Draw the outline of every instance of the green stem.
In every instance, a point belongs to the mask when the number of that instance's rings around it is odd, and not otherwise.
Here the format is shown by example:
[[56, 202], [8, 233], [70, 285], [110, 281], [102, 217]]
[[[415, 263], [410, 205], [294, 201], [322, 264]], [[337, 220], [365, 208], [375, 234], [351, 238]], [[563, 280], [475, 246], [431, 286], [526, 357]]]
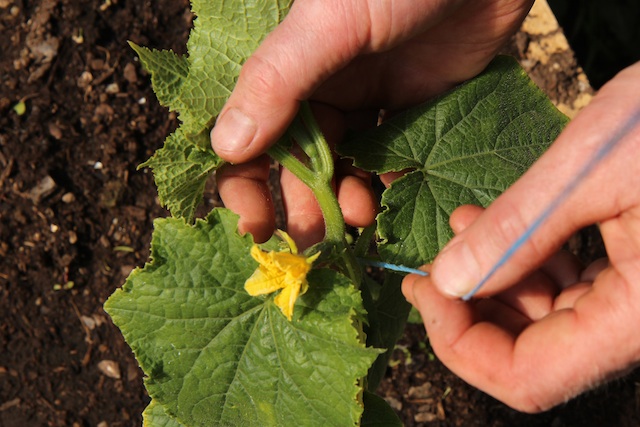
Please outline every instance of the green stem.
[[376, 229], [375, 223], [365, 228], [360, 232], [359, 238], [358, 237], [354, 246], [354, 255], [357, 257], [366, 257], [369, 251], [370, 245], [374, 237]]
[[284, 138], [293, 138], [310, 158], [311, 168], [295, 158], [291, 152], [285, 148], [284, 141], [279, 142], [269, 150], [269, 154], [310, 188], [317, 200], [323, 215], [325, 226], [325, 235], [324, 242], [334, 246], [342, 261], [342, 266], [345, 272], [358, 287], [362, 278], [362, 271], [351, 248], [346, 241], [346, 228], [342, 212], [332, 186], [334, 167], [333, 156], [329, 147], [317, 124], [308, 104], [303, 102], [299, 116], [293, 123]]
[[316, 121], [310, 106], [308, 102], [302, 103], [300, 113], [302, 120], [309, 132], [312, 140], [317, 151], [317, 159], [319, 160], [321, 167], [321, 172], [330, 179], [332, 179], [334, 172], [334, 165], [333, 154]]
[[289, 137], [288, 132], [281, 141], [279, 141], [268, 150], [269, 155], [283, 166], [290, 171], [304, 183], [309, 186], [316, 178], [313, 172], [305, 165], [289, 152], [290, 151], [283, 147], [283, 139]]

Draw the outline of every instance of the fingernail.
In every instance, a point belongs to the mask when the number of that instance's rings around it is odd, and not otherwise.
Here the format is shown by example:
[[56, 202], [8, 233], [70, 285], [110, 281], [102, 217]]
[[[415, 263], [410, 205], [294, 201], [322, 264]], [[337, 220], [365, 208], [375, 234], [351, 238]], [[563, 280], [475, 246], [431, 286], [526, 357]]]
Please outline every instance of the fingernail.
[[241, 111], [235, 108], [231, 108], [221, 115], [215, 125], [211, 133], [211, 140], [212, 146], [215, 152], [223, 157], [226, 155], [240, 154], [247, 150], [253, 139], [257, 130], [256, 123], [249, 117]]
[[461, 297], [467, 294], [477, 283], [481, 279], [479, 265], [468, 245], [464, 240], [456, 243], [452, 246], [444, 249], [435, 260], [432, 271], [432, 278], [435, 284], [442, 292], [455, 297]]

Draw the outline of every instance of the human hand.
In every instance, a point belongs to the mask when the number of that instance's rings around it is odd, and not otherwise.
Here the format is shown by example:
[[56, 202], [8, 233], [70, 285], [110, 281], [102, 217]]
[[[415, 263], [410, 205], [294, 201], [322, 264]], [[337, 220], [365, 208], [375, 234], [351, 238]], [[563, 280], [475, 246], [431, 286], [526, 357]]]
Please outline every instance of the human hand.
[[[511, 34], [515, 32], [534, 0], [451, 0], [431, 1], [399, 0], [382, 2], [359, 0], [297, 0], [283, 23], [272, 32], [243, 66], [237, 85], [222, 111], [211, 135], [213, 149], [224, 159], [239, 166], [226, 166], [217, 175], [219, 192], [226, 205], [240, 215], [240, 231], [251, 232], [258, 241], [267, 240], [274, 228], [274, 211], [267, 186], [268, 162], [259, 156], [283, 134], [296, 113], [301, 100], [315, 101], [315, 114], [330, 143], [335, 143], [342, 138], [347, 123], [363, 127], [376, 125], [379, 109], [395, 110], [419, 103], [481, 72]], [[280, 179], [287, 217], [287, 230], [302, 248], [322, 239], [323, 223], [320, 211], [311, 193], [286, 170]], [[369, 178], [349, 165], [338, 165], [336, 180], [336, 190], [347, 224], [364, 227], [374, 221], [376, 204], [369, 186]]]
[[[403, 291], [408, 300], [421, 312], [432, 347], [442, 362], [463, 379], [516, 409], [527, 412], [545, 410], [637, 365], [640, 360], [640, 340], [637, 333], [640, 311], [640, 176], [637, 172], [640, 156], [640, 127], [636, 127], [538, 230], [526, 244], [477, 292], [480, 299], [466, 303], [454, 298], [466, 294], [495, 263], [535, 217], [576, 173], [597, 148], [640, 107], [640, 66], [639, 62], [616, 76], [568, 126], [553, 145], [528, 172], [485, 211], [469, 206], [460, 208], [451, 216], [451, 226], [457, 234], [434, 261], [430, 278], [409, 275], [403, 282]], [[552, 255], [568, 237], [580, 228], [598, 222], [607, 249], [608, 263], [600, 261], [584, 270], [566, 253]]]

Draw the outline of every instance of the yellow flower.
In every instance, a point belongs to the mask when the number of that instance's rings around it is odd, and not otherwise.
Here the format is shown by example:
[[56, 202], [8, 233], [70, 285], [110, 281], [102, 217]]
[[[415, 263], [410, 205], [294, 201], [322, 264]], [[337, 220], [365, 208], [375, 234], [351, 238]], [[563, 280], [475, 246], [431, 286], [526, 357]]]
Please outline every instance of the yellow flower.
[[245, 290], [252, 296], [268, 294], [280, 290], [274, 301], [288, 320], [292, 319], [294, 304], [298, 297], [306, 292], [308, 288], [306, 277], [313, 263], [320, 256], [319, 252], [309, 257], [299, 255], [295, 243], [287, 233], [279, 231], [280, 235], [289, 247], [289, 251], [278, 252], [272, 251], [268, 252], [262, 251], [255, 243], [251, 249], [251, 255], [259, 264], [258, 268], [245, 283]]

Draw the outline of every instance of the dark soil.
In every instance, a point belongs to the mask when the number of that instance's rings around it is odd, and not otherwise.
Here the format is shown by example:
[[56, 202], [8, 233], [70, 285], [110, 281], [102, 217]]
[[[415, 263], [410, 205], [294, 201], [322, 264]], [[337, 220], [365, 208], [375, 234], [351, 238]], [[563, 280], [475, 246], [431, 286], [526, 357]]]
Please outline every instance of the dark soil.
[[[158, 204], [151, 174], [136, 169], [177, 125], [175, 118], [159, 105], [127, 41], [183, 53], [191, 22], [187, 0], [0, 0], [0, 221], [0, 427], [47, 426], [109, 427], [141, 425], [141, 413], [148, 401], [138, 366], [119, 332], [102, 309], [103, 302], [120, 285], [131, 270], [147, 261], [153, 219], [167, 214]], [[458, 380], [430, 354], [422, 326], [409, 326], [380, 392], [397, 408], [407, 425], [462, 426], [634, 426], [640, 424], [636, 373], [546, 414], [532, 416], [517, 413]], [[576, 62], [569, 56], [558, 59], [562, 70], [550, 72], [542, 67], [530, 67], [538, 82], [557, 98], [575, 96]], [[511, 51], [520, 56], [531, 39], [522, 34], [515, 38]], [[213, 187], [205, 196], [206, 210], [219, 203]], [[593, 252], [590, 235], [575, 244], [578, 249]]]

